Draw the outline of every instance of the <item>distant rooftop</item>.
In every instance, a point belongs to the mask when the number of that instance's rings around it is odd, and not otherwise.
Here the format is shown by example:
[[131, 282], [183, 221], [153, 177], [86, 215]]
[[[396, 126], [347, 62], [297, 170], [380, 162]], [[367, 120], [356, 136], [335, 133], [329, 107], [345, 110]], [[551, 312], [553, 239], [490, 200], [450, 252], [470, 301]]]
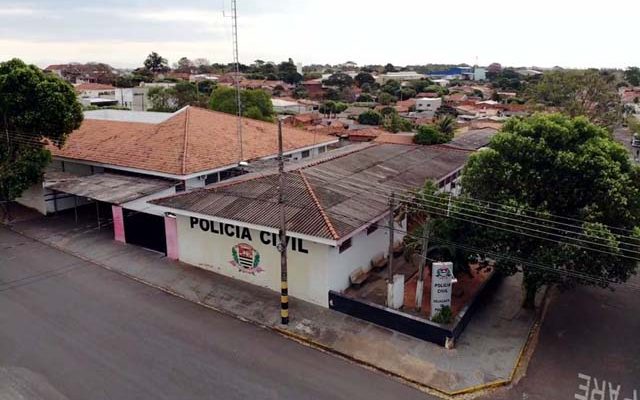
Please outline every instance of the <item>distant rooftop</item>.
[[129, 122], [133, 122], [155, 124], [163, 122], [172, 117], [173, 113], [136, 111], [121, 110], [107, 109], [86, 111], [84, 113], [85, 119]]

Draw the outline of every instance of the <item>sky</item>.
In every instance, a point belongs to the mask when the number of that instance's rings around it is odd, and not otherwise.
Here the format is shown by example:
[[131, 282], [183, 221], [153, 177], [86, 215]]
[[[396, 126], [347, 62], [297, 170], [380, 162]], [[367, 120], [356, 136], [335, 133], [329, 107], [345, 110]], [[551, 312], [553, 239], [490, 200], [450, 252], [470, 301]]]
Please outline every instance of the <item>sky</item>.
[[[495, 61], [507, 66], [617, 67], [640, 66], [640, 53], [635, 47], [640, 2], [635, 0], [457, 0], [452, 2], [427, 0], [238, 0], [239, 47], [240, 61], [249, 64], [257, 59], [278, 62], [291, 58], [304, 64], [337, 64], [352, 60], [360, 65], [377, 64], [411, 65], [433, 63], [461, 63], [487, 65]], [[99, 61], [121, 68], [137, 68], [151, 51], [156, 51], [173, 63], [183, 56], [225, 63], [232, 61], [231, 0], [23, 0], [0, 0], [0, 61], [16, 57], [43, 67], [55, 63]]]

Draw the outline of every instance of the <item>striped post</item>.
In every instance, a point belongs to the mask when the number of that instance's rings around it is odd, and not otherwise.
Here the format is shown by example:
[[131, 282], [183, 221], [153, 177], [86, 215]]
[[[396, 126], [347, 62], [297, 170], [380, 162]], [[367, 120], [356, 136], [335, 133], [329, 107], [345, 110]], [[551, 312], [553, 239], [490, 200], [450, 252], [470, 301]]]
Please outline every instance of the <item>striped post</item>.
[[286, 281], [282, 281], [281, 284], [281, 324], [287, 325], [289, 321], [289, 316], [288, 289], [288, 285]]

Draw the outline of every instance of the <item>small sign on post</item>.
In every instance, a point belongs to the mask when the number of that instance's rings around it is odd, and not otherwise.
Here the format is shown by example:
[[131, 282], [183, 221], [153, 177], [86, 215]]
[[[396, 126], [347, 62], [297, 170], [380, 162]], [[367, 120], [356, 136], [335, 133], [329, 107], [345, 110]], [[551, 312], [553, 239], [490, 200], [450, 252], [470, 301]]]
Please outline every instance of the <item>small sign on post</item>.
[[431, 289], [431, 318], [438, 313], [443, 306], [451, 307], [452, 286], [453, 274], [453, 262], [435, 262], [432, 264]]

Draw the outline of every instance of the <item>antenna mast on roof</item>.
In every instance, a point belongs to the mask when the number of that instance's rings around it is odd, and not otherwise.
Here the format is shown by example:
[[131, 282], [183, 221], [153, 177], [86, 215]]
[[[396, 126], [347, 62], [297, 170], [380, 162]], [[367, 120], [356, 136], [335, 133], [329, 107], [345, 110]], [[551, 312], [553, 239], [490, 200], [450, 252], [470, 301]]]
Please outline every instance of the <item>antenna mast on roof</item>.
[[232, 25], [233, 47], [233, 59], [235, 66], [235, 74], [234, 78], [236, 93], [237, 117], [237, 131], [240, 154], [240, 162], [244, 161], [242, 138], [242, 105], [241, 100], [240, 77], [239, 55], [238, 48], [238, 37], [237, 14], [237, 0], [232, 0]]

